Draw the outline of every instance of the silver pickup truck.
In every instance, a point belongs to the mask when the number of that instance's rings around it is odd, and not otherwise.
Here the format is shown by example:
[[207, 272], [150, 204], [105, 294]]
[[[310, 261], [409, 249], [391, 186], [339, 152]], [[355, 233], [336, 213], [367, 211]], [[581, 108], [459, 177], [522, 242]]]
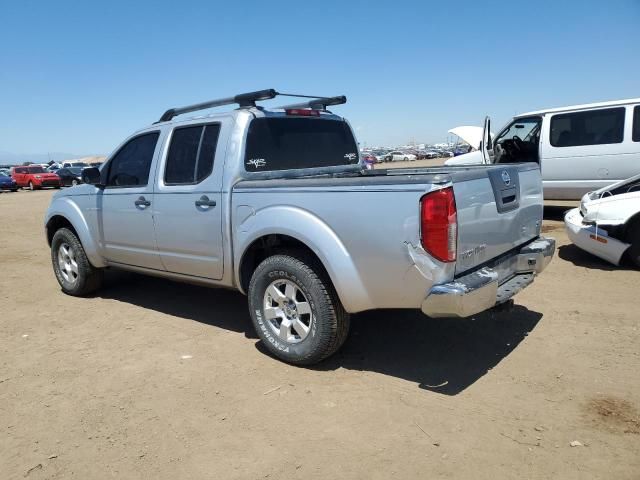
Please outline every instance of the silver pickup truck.
[[[166, 111], [158, 122], [133, 134], [121, 144], [100, 168], [84, 169], [84, 184], [55, 193], [44, 220], [55, 275], [64, 293], [83, 296], [100, 288], [104, 268], [118, 268], [200, 284], [235, 288], [246, 294], [255, 330], [268, 349], [282, 360], [296, 364], [313, 364], [331, 355], [342, 345], [349, 331], [349, 314], [372, 309], [391, 308], [420, 309], [430, 317], [467, 317], [507, 301], [544, 269], [554, 254], [555, 241], [540, 236], [543, 207], [541, 176], [537, 165], [443, 167], [414, 170], [365, 170], [360, 162], [357, 143], [347, 120], [326, 110], [328, 106], [346, 102], [344, 97], [315, 98], [302, 103], [266, 110], [255, 103], [281, 94], [270, 89]], [[239, 104], [233, 111], [186, 119], [173, 119], [177, 115], [227, 104]]]

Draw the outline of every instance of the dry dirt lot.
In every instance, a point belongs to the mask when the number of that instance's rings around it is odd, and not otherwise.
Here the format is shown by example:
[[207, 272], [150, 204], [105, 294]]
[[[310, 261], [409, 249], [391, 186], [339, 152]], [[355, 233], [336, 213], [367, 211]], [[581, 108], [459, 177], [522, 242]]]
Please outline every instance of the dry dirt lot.
[[560, 222], [563, 207], [548, 207], [544, 229], [559, 240], [558, 255], [536, 283], [518, 296], [514, 311], [484, 314], [469, 320], [429, 319], [413, 311], [380, 311], [354, 315], [352, 333], [341, 353], [315, 369], [290, 367], [264, 354], [252, 331], [244, 297], [234, 292], [201, 288], [128, 274], [110, 274], [106, 288], [92, 298], [74, 298], [62, 294], [53, 276], [41, 222], [51, 191], [0, 194], [0, 319], [0, 479], [82, 479], [125, 478], [253, 479], [438, 478], [640, 479], [640, 382], [639, 295], [640, 271], [611, 267], [568, 244]]

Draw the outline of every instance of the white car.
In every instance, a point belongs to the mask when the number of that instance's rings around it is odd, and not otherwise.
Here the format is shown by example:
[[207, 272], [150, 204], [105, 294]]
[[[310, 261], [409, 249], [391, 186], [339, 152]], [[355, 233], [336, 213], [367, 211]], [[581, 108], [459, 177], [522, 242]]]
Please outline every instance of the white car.
[[387, 153], [384, 157], [384, 161], [388, 162], [391, 161], [414, 161], [417, 159], [416, 155], [402, 152], [400, 151], [392, 151]]
[[597, 256], [615, 265], [619, 265], [623, 256], [627, 251], [630, 260], [640, 269], [640, 174], [630, 178], [584, 195], [579, 208], [575, 208], [567, 212], [564, 220], [567, 233], [570, 239], [576, 246]]

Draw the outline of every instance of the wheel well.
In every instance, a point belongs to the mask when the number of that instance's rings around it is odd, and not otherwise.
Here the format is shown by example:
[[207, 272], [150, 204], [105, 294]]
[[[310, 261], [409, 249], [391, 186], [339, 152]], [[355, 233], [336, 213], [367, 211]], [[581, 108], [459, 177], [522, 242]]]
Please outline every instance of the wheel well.
[[313, 250], [296, 238], [285, 235], [277, 234], [272, 234], [261, 237], [257, 239], [245, 250], [240, 263], [239, 273], [241, 289], [246, 293], [253, 273], [260, 263], [267, 258], [274, 255], [286, 253], [298, 257], [311, 258], [314, 262], [316, 267], [319, 267], [328, 280], [330, 278], [322, 262]]
[[73, 226], [65, 217], [59, 215], [55, 215], [49, 220], [46, 225], [46, 230], [47, 240], [50, 247], [55, 232], [61, 228], [67, 228], [73, 232], [77, 237], [77, 233]]

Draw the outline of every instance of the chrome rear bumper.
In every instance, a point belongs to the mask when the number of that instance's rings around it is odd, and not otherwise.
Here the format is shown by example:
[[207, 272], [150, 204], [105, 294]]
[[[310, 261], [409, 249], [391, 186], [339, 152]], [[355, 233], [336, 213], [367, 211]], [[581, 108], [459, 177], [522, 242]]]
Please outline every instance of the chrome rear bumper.
[[496, 264], [479, 270], [444, 284], [434, 285], [423, 302], [421, 309], [423, 313], [431, 317], [467, 317], [488, 309], [506, 301], [518, 292], [533, 282], [534, 276], [544, 270], [555, 253], [555, 239], [540, 237], [512, 255], [505, 258]]

